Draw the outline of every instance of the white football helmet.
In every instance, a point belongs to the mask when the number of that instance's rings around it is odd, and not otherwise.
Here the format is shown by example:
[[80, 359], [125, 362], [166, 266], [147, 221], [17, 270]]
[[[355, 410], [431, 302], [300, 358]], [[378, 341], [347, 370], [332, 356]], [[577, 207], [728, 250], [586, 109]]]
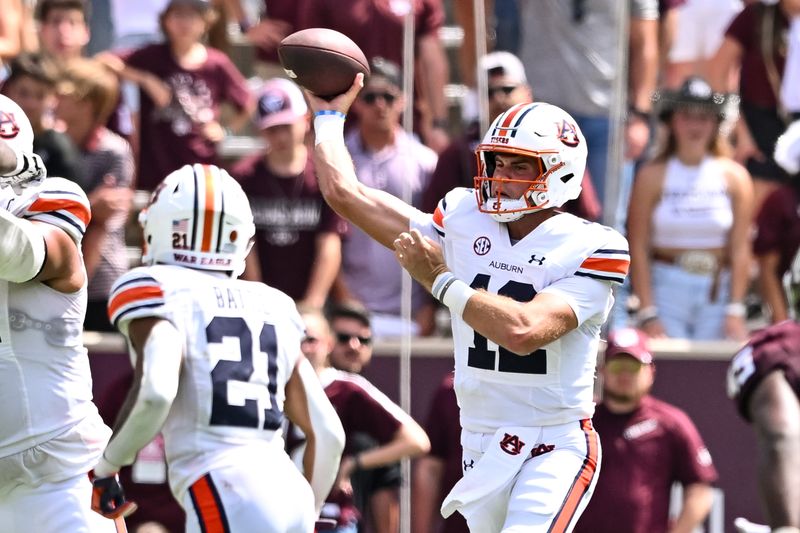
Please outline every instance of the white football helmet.
[[[575, 120], [559, 107], [544, 103], [526, 103], [516, 105], [498, 116], [492, 124], [476, 150], [478, 161], [478, 174], [475, 178], [475, 189], [479, 210], [490, 215], [499, 222], [512, 222], [529, 213], [548, 208], [560, 207], [569, 200], [577, 198], [582, 190], [581, 185], [586, 165], [587, 151], [586, 141]], [[509, 154], [533, 157], [538, 162], [539, 173], [529, 184], [528, 188], [517, 200], [503, 196], [503, 184], [520, 181], [501, 177], [494, 177], [496, 154]]]
[[[8, 144], [11, 148], [17, 152], [23, 152], [29, 154], [33, 154], [33, 144], [34, 134], [30, 121], [24, 112], [17, 103], [4, 95], [0, 94], [0, 138]], [[0, 189], [0, 201], [18, 195], [10, 186], [2, 186]]]
[[198, 269], [231, 272], [232, 277], [238, 277], [244, 270], [246, 257], [252, 245], [255, 229], [249, 201], [239, 184], [224, 170], [212, 165], [186, 165], [168, 175], [153, 193], [149, 204], [138, 216], [144, 231], [144, 244], [142, 262], [148, 265], [159, 263], [179, 265]]
[[4, 95], [0, 94], [0, 137], [16, 151], [29, 153], [33, 153], [33, 144], [34, 134], [30, 121], [22, 109], [12, 100]]

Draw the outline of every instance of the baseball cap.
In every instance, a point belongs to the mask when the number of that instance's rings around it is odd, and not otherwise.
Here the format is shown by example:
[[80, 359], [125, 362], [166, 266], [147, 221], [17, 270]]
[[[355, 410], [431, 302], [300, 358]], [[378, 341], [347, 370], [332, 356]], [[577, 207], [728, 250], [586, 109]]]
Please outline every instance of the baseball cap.
[[648, 345], [648, 337], [644, 333], [637, 329], [631, 328], [623, 328], [611, 332], [608, 337], [605, 355], [606, 360], [619, 355], [629, 355], [644, 364], [651, 364], [653, 361], [653, 357]]
[[280, 125], [292, 124], [307, 114], [308, 108], [301, 90], [298, 86], [289, 80], [281, 78], [273, 78], [265, 82], [257, 92], [256, 126], [261, 130]]
[[524, 67], [522, 63], [518, 57], [511, 53], [506, 51], [496, 51], [483, 56], [480, 62], [481, 67], [491, 75], [503, 75], [509, 82], [517, 84], [527, 84], [527, 79]]

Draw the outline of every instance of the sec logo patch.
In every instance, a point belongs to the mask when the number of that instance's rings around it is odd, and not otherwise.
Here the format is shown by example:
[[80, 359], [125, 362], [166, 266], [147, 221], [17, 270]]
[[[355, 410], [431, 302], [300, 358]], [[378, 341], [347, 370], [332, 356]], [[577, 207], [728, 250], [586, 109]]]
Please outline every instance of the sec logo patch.
[[491, 244], [490, 239], [484, 236], [480, 236], [475, 240], [473, 245], [473, 249], [476, 254], [480, 256], [486, 255], [491, 249]]

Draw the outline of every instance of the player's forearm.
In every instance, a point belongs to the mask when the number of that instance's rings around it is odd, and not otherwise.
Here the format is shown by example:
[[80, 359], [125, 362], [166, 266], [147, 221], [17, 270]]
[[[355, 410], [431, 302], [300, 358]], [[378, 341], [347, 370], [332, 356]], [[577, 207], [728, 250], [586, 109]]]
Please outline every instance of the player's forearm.
[[133, 463], [137, 453], [157, 435], [166, 419], [178, 389], [183, 346], [180, 336], [175, 328], [169, 322], [162, 320], [155, 324], [145, 342], [137, 364], [141, 364], [141, 380], [126, 401], [126, 405], [130, 407], [130, 411], [125, 418], [118, 421], [117, 428], [103, 455], [102, 459], [95, 471], [99, 477], [105, 477], [114, 473], [121, 467]]
[[47, 248], [44, 234], [36, 227], [36, 223], [17, 217], [4, 209], [0, 209], [0, 279], [17, 283], [28, 282], [41, 273], [47, 259]]
[[363, 230], [373, 238], [388, 248], [392, 248], [392, 241], [402, 232], [408, 230], [410, 221], [416, 210], [398, 198], [385, 192], [365, 186], [357, 180], [352, 161], [342, 140], [332, 139], [317, 145], [314, 150], [315, 168], [319, 181], [320, 189], [327, 203], [339, 214]]
[[563, 300], [548, 294], [538, 294], [533, 301], [522, 303], [507, 297], [489, 293], [484, 291], [477, 291], [469, 300], [462, 315], [465, 322], [477, 332], [497, 344], [518, 355], [525, 356], [556, 340], [578, 325], [573, 310]]
[[705, 520], [710, 511], [713, 499], [712, 488], [708, 485], [700, 483], [696, 483], [684, 487], [684, 493], [682, 509], [669, 533], [690, 533]]

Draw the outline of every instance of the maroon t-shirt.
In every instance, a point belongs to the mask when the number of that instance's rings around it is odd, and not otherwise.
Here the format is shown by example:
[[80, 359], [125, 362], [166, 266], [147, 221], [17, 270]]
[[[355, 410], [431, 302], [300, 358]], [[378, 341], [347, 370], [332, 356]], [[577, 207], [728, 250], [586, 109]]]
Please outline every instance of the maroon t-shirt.
[[207, 47], [208, 56], [206, 62], [196, 69], [188, 70], [179, 66], [167, 44], [153, 44], [137, 50], [122, 58], [129, 66], [154, 74], [171, 87], [173, 94], [171, 103], [163, 109], [157, 109], [147, 93], [141, 89], [139, 174], [137, 188], [152, 191], [166, 175], [186, 164], [217, 164], [217, 145], [202, 134], [204, 123], [219, 119], [219, 107], [225, 101], [242, 111], [251, 97], [244, 78], [226, 55], [218, 50]]
[[[425, 428], [431, 443], [430, 455], [443, 461], [444, 465], [443, 475], [438, 503], [442, 502], [455, 484], [462, 476], [462, 448], [460, 442], [461, 429], [459, 423], [460, 411], [458, 406], [454, 389], [453, 375], [451, 372], [442, 382], [433, 397]], [[439, 533], [469, 533], [466, 521], [460, 513], [454, 513], [444, 521]]]
[[240, 183], [249, 198], [256, 228], [255, 238], [262, 278], [265, 283], [284, 292], [296, 300], [301, 300], [305, 295], [316, 257], [316, 239], [321, 234], [331, 232], [341, 235], [346, 232], [346, 223], [328, 206], [319, 190], [312, 161], [310, 157], [303, 174], [293, 177], [280, 177], [271, 172], [260, 154], [239, 161], [230, 172]]
[[757, 257], [772, 252], [779, 252], [780, 260], [776, 274], [780, 278], [788, 271], [800, 245], [800, 196], [796, 187], [785, 185], [770, 194], [764, 202], [757, 217], [757, 233], [753, 243], [753, 250]]
[[741, 370], [737, 372], [736, 379], [740, 382], [738, 392], [733, 399], [742, 417], [749, 421], [747, 405], [750, 397], [760, 382], [770, 373], [775, 370], [782, 370], [786, 379], [796, 394], [800, 399], [800, 324], [791, 320], [786, 320], [761, 330], [753, 334], [746, 348], [737, 353], [733, 361], [735, 365], [740, 356], [749, 354], [752, 359], [752, 366], [748, 360], [743, 364], [737, 365]]
[[[745, 7], [733, 20], [729, 26], [725, 35], [733, 39], [743, 47], [740, 80], [740, 95], [742, 103], [749, 104], [762, 108], [774, 109], [777, 105], [777, 97], [770, 83], [766, 66], [763, 59], [761, 43], [760, 19], [759, 14], [761, 10], [765, 9], [761, 2], [753, 2]], [[778, 46], [774, 51], [774, 60], [778, 76], [782, 76], [785, 63], [785, 46]], [[788, 21], [779, 7], [776, 11], [776, 29], [784, 36], [788, 30]]]
[[435, 33], [444, 24], [444, 11], [440, 0], [300, 0], [305, 6], [300, 15], [299, 28], [322, 27], [334, 29], [350, 37], [361, 49], [368, 59], [378, 56], [388, 59], [399, 65], [403, 65], [403, 53], [404, 7], [413, 2], [415, 13], [415, 34], [417, 38]]
[[664, 533], [668, 531], [668, 516], [671, 486], [676, 481], [685, 485], [699, 482], [712, 483], [717, 479], [717, 474], [707, 450], [695, 426], [683, 411], [651, 396], [646, 396], [637, 410], [625, 415], [612, 414], [603, 404], [598, 405], [592, 421], [600, 437], [602, 448], [602, 465], [597, 485], [590, 503], [578, 523], [574, 533]]

